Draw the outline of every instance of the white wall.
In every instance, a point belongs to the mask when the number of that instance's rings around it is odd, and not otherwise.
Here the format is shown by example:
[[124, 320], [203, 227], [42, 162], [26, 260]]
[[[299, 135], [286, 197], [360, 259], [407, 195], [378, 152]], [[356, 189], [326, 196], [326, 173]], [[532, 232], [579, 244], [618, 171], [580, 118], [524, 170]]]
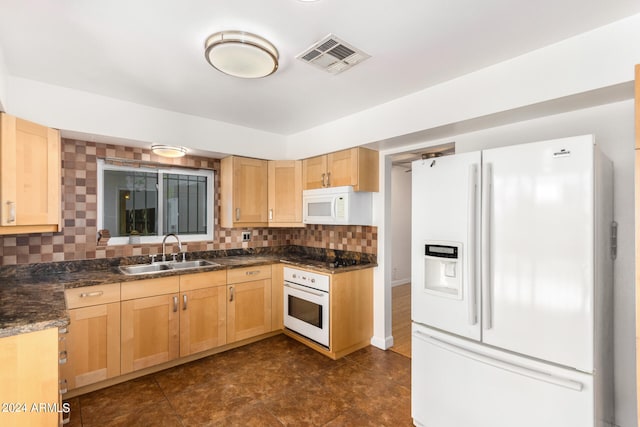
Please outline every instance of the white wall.
[[392, 286], [409, 283], [411, 279], [411, 174], [406, 167], [394, 166], [391, 172], [391, 190], [390, 194], [391, 204], [391, 234]]
[[[636, 427], [635, 354], [635, 305], [634, 188], [634, 102], [630, 100], [508, 125], [457, 136], [446, 140], [425, 142], [422, 146], [428, 146], [455, 140], [457, 152], [466, 152], [488, 148], [584, 134], [594, 134], [598, 145], [614, 164], [614, 216], [619, 225], [618, 232], [618, 256], [614, 265], [614, 307], [615, 399], [616, 424], [623, 427]], [[387, 251], [376, 274], [378, 280], [388, 275], [384, 265], [392, 265]], [[376, 305], [376, 325], [385, 324], [378, 317], [384, 316]], [[384, 227], [392, 228], [391, 221], [386, 221], [379, 229], [379, 234], [385, 235]], [[390, 288], [390, 280], [386, 280], [385, 288]], [[379, 343], [382, 335], [372, 342]], [[387, 164], [381, 160], [381, 167]], [[378, 291], [380, 296], [387, 293]], [[383, 175], [389, 172], [382, 170]]]
[[[153, 143], [176, 145], [187, 145], [189, 148], [214, 153], [227, 153], [267, 159], [276, 158], [285, 151], [285, 138], [280, 135], [195, 116], [155, 108], [77, 90], [47, 84], [31, 80], [9, 76], [8, 81], [8, 97], [11, 107], [8, 113], [52, 127], [86, 134], [126, 140], [147, 142], [147, 148]], [[93, 137], [87, 140], [99, 140]]]
[[634, 64], [640, 63], [640, 43], [631, 42], [640, 39], [640, 14], [628, 18], [549, 46], [404, 97], [288, 137], [289, 158], [299, 158], [347, 147], [366, 144], [438, 127], [462, 122], [551, 100], [589, 92], [634, 80]]
[[640, 43], [631, 42], [640, 39], [640, 14], [639, 14], [566, 40], [329, 123], [289, 136], [274, 134], [231, 124], [144, 106], [86, 92], [41, 83], [12, 76], [6, 78], [7, 95], [2, 95], [2, 71], [0, 67], [0, 101], [11, 106], [7, 112], [60, 129], [124, 140], [176, 144], [184, 142], [194, 149], [215, 153], [229, 153], [271, 159], [275, 157], [296, 159], [409, 134], [491, 115], [577, 94], [589, 94], [601, 89], [633, 81], [633, 65], [640, 62]]
[[7, 107], [6, 99], [7, 97], [7, 83], [8, 73], [5, 62], [4, 57], [4, 53], [1, 45], [0, 47], [0, 111], [6, 111]]

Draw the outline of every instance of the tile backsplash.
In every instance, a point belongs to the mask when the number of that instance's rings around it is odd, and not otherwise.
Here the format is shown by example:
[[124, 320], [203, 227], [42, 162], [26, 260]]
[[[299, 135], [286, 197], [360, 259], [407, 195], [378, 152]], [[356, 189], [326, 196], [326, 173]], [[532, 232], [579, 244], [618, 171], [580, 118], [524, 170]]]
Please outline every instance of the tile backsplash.
[[[97, 158], [113, 158], [163, 163], [169, 165], [219, 170], [220, 160], [189, 155], [178, 159], [167, 159], [154, 155], [148, 149], [111, 145], [68, 139], [62, 139], [62, 232], [22, 235], [10, 235], [0, 236], [0, 265], [9, 265], [61, 261], [92, 259], [154, 254], [161, 252], [161, 244], [150, 244], [97, 246]], [[214, 241], [188, 242], [182, 245], [189, 252], [272, 246], [293, 245], [377, 254], [377, 228], [369, 226], [342, 226], [310, 225], [303, 228], [271, 228], [227, 229], [219, 226], [220, 200], [219, 175], [215, 174], [215, 208]], [[242, 231], [251, 231], [251, 241], [242, 242]]]

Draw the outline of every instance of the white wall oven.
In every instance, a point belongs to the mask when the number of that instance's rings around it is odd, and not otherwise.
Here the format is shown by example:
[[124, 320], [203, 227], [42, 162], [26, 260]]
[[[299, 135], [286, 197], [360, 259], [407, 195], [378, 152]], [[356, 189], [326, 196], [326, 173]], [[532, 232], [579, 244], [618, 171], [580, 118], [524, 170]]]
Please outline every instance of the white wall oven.
[[288, 267], [284, 267], [284, 326], [288, 329], [329, 348], [329, 286], [330, 280], [329, 276]]

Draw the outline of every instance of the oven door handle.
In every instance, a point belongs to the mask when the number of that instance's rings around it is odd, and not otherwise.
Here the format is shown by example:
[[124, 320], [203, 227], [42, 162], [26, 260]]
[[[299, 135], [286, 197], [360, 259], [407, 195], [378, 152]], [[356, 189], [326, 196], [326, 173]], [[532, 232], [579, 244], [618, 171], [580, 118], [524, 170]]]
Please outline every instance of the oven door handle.
[[284, 286], [287, 287], [307, 293], [314, 295], [314, 296], [323, 297], [327, 294], [326, 293], [320, 292], [315, 292], [304, 287], [299, 286], [286, 282], [285, 281]]

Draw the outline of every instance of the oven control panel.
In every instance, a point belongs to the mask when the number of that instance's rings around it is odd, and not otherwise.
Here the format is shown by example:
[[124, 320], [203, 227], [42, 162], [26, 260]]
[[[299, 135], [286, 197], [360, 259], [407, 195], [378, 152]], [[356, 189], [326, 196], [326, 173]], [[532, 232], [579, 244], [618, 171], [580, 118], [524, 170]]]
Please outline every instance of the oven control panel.
[[329, 276], [288, 267], [284, 267], [284, 280], [293, 283], [317, 289], [325, 292], [329, 292], [329, 284], [330, 280]]

